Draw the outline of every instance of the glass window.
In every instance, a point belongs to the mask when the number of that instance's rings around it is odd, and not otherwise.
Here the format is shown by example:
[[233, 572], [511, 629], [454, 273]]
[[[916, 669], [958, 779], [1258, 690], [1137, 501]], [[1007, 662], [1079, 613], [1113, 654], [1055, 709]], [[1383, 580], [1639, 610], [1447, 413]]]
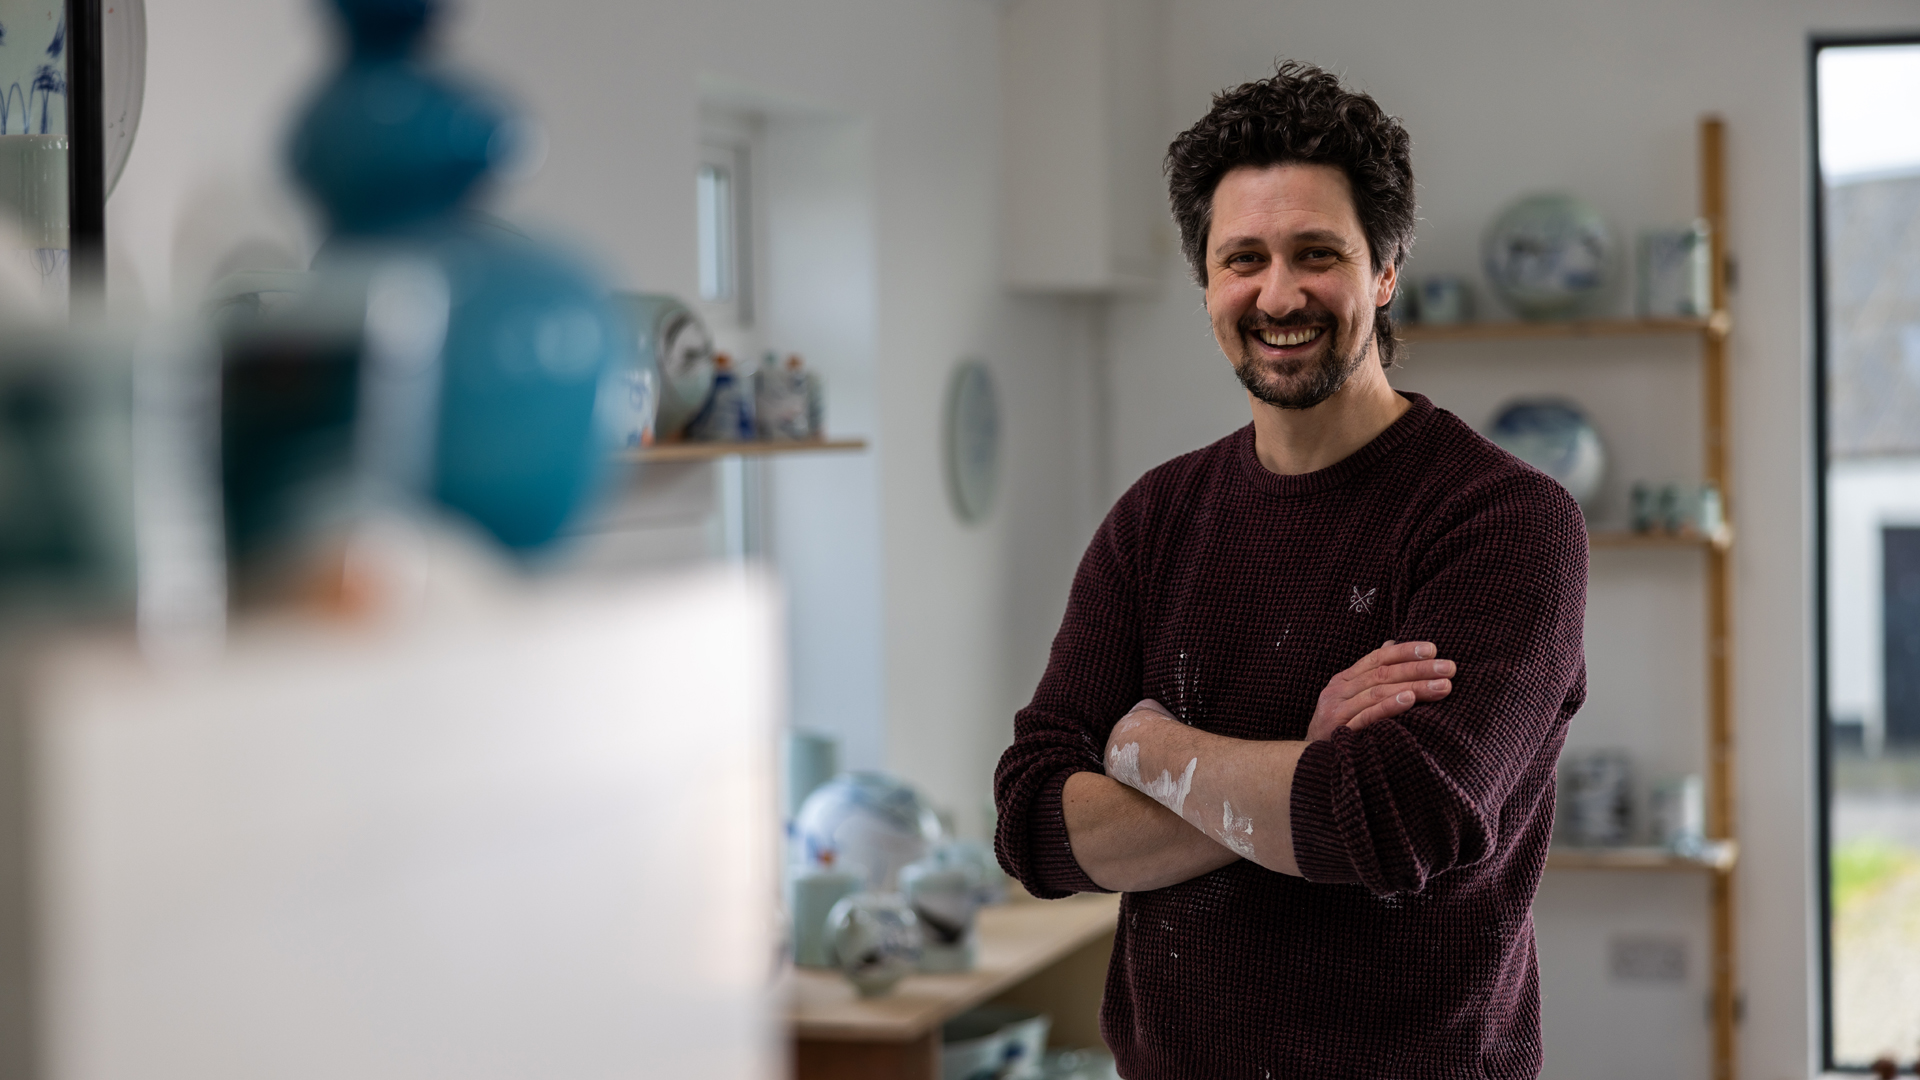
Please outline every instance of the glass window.
[[1862, 1068], [1883, 1055], [1908, 1065], [1920, 1050], [1920, 110], [1920, 41], [1818, 42], [1814, 51], [1819, 233], [1821, 588], [1821, 681], [1825, 718], [1824, 809], [1827, 1065]]
[[734, 207], [732, 170], [725, 165], [706, 163], [699, 168], [697, 191], [700, 295], [703, 300], [720, 302], [732, 300], [735, 292]]

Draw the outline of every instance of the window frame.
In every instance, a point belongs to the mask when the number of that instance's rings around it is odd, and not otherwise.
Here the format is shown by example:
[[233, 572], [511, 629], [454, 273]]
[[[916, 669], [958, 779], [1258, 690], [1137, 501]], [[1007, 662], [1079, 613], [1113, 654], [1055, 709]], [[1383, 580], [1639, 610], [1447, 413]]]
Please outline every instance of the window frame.
[[1842, 1065], [1835, 1061], [1831, 820], [1833, 719], [1830, 705], [1828, 565], [1829, 561], [1828, 512], [1829, 426], [1826, 376], [1830, 364], [1825, 204], [1821, 154], [1819, 59], [1828, 48], [1920, 45], [1920, 29], [1869, 34], [1816, 34], [1808, 37], [1807, 72], [1809, 195], [1811, 203], [1813, 362], [1811, 366], [1813, 453], [1813, 569], [1814, 695], [1817, 721], [1813, 726], [1816, 802], [1815, 854], [1818, 916], [1821, 1068], [1825, 1071], [1864, 1074], [1871, 1071], [1862, 1065]]

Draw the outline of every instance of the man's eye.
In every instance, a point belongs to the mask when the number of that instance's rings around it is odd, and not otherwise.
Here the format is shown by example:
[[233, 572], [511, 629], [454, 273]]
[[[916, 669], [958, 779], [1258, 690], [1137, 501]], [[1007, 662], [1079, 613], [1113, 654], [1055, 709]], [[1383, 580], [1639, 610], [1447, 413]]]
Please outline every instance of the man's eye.
[[1321, 249], [1309, 249], [1302, 253], [1302, 258], [1307, 261], [1322, 261], [1337, 258], [1337, 253], [1329, 249], [1319, 248]]

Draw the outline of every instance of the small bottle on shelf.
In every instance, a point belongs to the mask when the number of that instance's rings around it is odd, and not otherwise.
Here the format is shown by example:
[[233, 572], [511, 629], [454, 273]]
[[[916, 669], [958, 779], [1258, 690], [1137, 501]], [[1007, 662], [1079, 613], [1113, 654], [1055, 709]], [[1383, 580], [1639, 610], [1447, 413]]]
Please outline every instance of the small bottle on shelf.
[[723, 352], [714, 356], [715, 373], [712, 388], [704, 406], [688, 425], [688, 438], [695, 441], [724, 442], [751, 441], [755, 433], [752, 396], [733, 369], [730, 355]]
[[805, 369], [797, 353], [789, 356], [784, 367], [775, 366], [773, 354], [769, 353], [758, 377], [756, 389], [756, 414], [761, 438], [782, 441], [804, 441], [819, 437], [811, 397], [812, 376]]

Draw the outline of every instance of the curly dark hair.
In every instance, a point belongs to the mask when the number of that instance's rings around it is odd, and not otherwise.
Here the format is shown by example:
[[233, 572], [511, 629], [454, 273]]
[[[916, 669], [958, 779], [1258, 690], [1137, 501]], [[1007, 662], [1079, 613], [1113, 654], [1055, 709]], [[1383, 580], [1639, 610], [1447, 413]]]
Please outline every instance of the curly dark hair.
[[[1345, 89], [1334, 75], [1316, 66], [1287, 60], [1279, 64], [1273, 76], [1218, 93], [1207, 115], [1172, 141], [1165, 162], [1172, 211], [1180, 230], [1182, 249], [1200, 286], [1207, 285], [1205, 254], [1214, 193], [1223, 175], [1237, 167], [1299, 163], [1332, 165], [1342, 169], [1350, 181], [1357, 214], [1366, 235], [1374, 273], [1402, 265], [1412, 244], [1416, 221], [1414, 179], [1410, 161], [1410, 137], [1397, 119], [1386, 114], [1370, 96]], [[1388, 306], [1376, 309], [1375, 335], [1384, 365], [1392, 366], [1398, 350]]]

